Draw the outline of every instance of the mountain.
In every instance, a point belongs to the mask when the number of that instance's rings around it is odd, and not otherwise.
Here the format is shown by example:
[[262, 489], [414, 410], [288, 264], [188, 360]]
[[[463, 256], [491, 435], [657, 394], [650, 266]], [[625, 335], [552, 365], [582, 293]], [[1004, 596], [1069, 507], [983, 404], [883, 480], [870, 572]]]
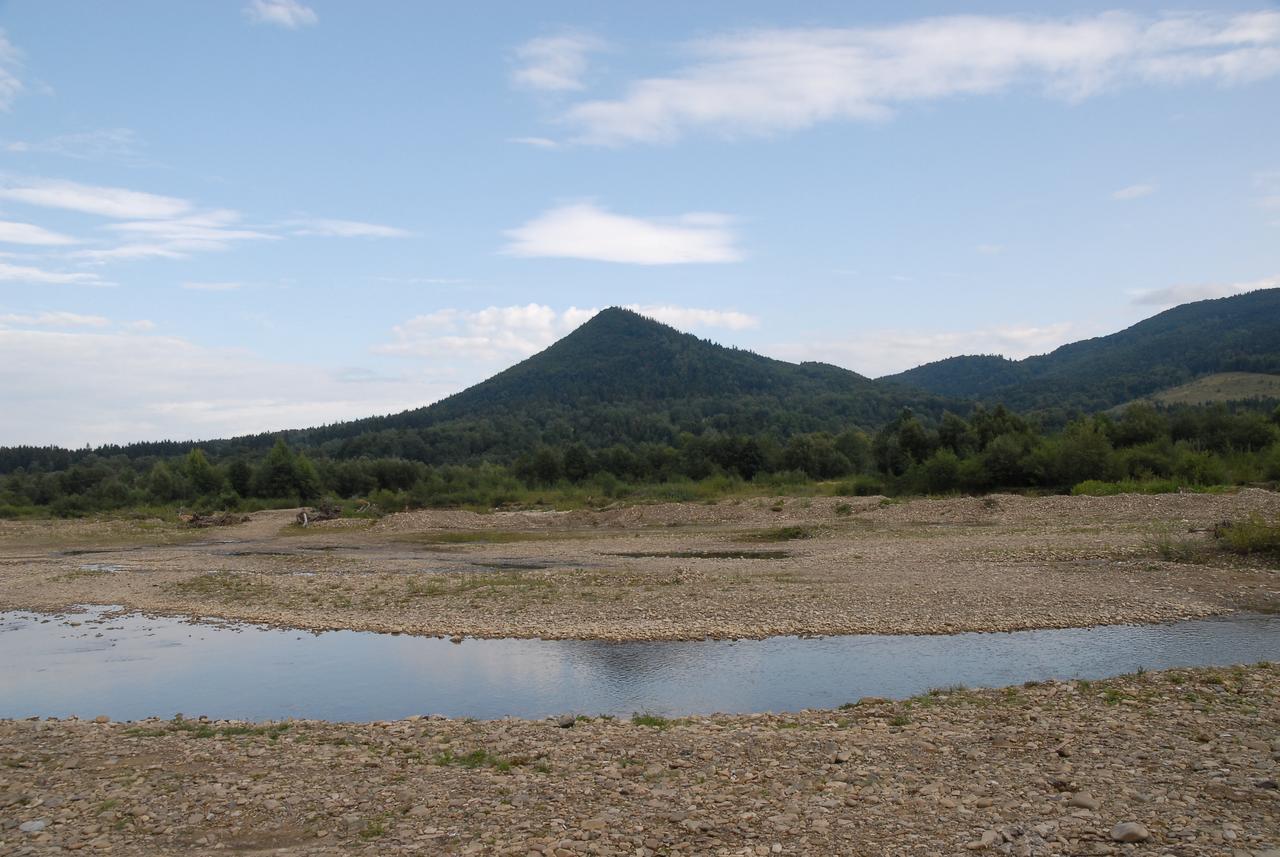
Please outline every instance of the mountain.
[[878, 380], [885, 385], [919, 389], [943, 396], [1003, 404], [1017, 410], [1098, 411], [1189, 382], [1199, 377], [1221, 372], [1280, 373], [1280, 289], [1267, 289], [1230, 297], [1189, 303], [1167, 310], [1114, 334], [1065, 345], [1048, 354], [1016, 361], [994, 356], [965, 356], [948, 358]]
[[[723, 347], [622, 308], [606, 309], [545, 350], [483, 382], [422, 409], [295, 433], [290, 441], [322, 447], [332, 455], [385, 454], [384, 445], [408, 442], [424, 460], [460, 460], [480, 456], [509, 459], [540, 443], [560, 444], [581, 440], [589, 446], [672, 441], [680, 432], [713, 429], [726, 433], [787, 435], [822, 430], [836, 432], [852, 426], [876, 428], [907, 406], [939, 414], [944, 404], [940, 397], [919, 391], [888, 388], [849, 370], [822, 363], [791, 364], [743, 350]], [[417, 441], [393, 436], [413, 432]]]
[[[837, 433], [852, 426], [873, 430], [909, 407], [928, 415], [940, 415], [947, 402], [932, 393], [883, 385], [846, 369], [815, 362], [795, 364], [717, 345], [622, 308], [602, 311], [552, 346], [483, 382], [429, 406], [398, 413], [307, 429], [201, 442], [200, 446], [216, 457], [263, 450], [282, 435], [291, 445], [320, 451], [332, 457], [398, 456], [435, 463], [483, 460], [509, 461], [541, 444], [560, 445], [580, 441], [592, 448], [648, 442], [670, 444], [680, 433], [710, 430], [745, 435], [773, 434], [779, 437], [822, 430]], [[136, 444], [105, 450], [136, 456], [181, 454], [195, 444], [165, 442]]]

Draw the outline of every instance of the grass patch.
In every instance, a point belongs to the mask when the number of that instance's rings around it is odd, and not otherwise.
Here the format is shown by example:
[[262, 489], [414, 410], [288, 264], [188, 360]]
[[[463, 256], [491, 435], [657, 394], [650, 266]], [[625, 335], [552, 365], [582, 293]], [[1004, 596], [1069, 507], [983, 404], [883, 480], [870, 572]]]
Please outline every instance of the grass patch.
[[174, 592], [184, 595], [206, 597], [222, 601], [237, 602], [266, 600], [273, 593], [273, 587], [264, 581], [248, 576], [225, 571], [219, 571], [205, 574], [174, 583], [171, 588]]
[[252, 724], [218, 726], [211, 723], [187, 720], [179, 716], [157, 728], [135, 727], [126, 730], [125, 734], [132, 737], [157, 737], [181, 733], [199, 739], [236, 737], [248, 735], [255, 736], [265, 736], [275, 741], [280, 735], [289, 730], [290, 724], [285, 723], [260, 725]]
[[631, 723], [634, 725], [643, 726], [663, 730], [670, 728], [675, 723], [670, 719], [656, 715], [636, 712], [631, 716]]
[[1280, 514], [1273, 519], [1266, 518], [1260, 514], [1255, 513], [1243, 520], [1223, 523], [1214, 528], [1214, 537], [1218, 545], [1224, 550], [1241, 555], [1261, 555], [1273, 558], [1280, 558]]
[[525, 760], [501, 757], [493, 754], [482, 748], [463, 754], [456, 754], [448, 750], [441, 752], [433, 758], [432, 763], [439, 766], [454, 766], [472, 770], [484, 768], [492, 769], [502, 773], [509, 773], [513, 767], [525, 765]]

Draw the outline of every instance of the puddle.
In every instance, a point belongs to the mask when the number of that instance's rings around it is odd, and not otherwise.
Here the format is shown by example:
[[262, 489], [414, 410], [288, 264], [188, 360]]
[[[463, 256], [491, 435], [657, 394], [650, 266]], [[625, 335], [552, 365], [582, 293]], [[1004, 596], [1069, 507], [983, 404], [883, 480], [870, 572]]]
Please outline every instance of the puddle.
[[567, 712], [628, 715], [639, 710], [665, 714], [778, 711], [833, 707], [864, 696], [907, 697], [944, 685], [1002, 686], [1052, 678], [1101, 678], [1138, 670], [1280, 660], [1280, 617], [1244, 614], [1169, 624], [944, 636], [849, 636], [818, 638], [780, 637], [757, 641], [619, 642], [468, 639], [459, 646], [442, 639], [345, 631], [316, 634], [223, 623], [202, 624], [135, 615], [106, 616], [107, 607], [54, 617], [24, 612], [0, 613], [0, 717], [108, 715], [117, 719], [207, 715], [214, 718], [275, 719], [291, 717], [363, 721], [436, 713], [454, 717], [542, 717]]
[[623, 552], [608, 554], [615, 557], [634, 558], [731, 559], [762, 559], [771, 560], [784, 559], [791, 556], [790, 552], [779, 550], [691, 550], [685, 551]]
[[85, 563], [78, 566], [78, 570], [103, 573], [117, 573], [125, 570], [125, 566], [117, 564], [105, 563]]

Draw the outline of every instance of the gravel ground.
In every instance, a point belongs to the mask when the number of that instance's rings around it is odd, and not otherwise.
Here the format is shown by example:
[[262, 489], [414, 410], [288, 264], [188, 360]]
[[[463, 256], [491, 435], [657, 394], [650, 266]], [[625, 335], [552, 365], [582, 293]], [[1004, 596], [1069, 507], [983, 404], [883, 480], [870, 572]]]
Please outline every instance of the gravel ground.
[[0, 522], [0, 609], [58, 610], [81, 603], [114, 604], [156, 614], [213, 616], [315, 630], [341, 628], [449, 636], [629, 639], [755, 638], [789, 634], [948, 633], [1162, 621], [1280, 605], [1280, 582], [1274, 570], [1214, 554], [1207, 531], [1215, 523], [1257, 512], [1280, 514], [1280, 495], [1258, 489], [1230, 494], [1036, 498], [1001, 496], [896, 502], [880, 498], [790, 498], [622, 507], [600, 511], [510, 512], [423, 511], [391, 515], [377, 522], [345, 520], [296, 528], [292, 512], [264, 512], [239, 525], [197, 530], [157, 521]]
[[864, 700], [840, 710], [667, 721], [465, 721], [422, 718], [368, 724], [204, 722], [0, 721], [0, 853], [20, 855], [75, 851], [135, 855], [254, 853], [289, 855], [345, 854], [672, 855], [858, 855], [1015, 854], [1280, 855], [1280, 669], [1260, 665], [1228, 669], [1167, 671], [1098, 682], [1059, 682], [1000, 690], [949, 689], [907, 701]]

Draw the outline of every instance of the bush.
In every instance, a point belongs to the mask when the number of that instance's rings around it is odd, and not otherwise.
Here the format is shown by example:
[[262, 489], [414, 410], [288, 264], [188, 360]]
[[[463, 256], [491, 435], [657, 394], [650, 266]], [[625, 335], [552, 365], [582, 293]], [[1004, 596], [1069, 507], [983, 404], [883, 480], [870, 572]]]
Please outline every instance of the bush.
[[1243, 521], [1227, 522], [1214, 528], [1214, 536], [1221, 547], [1234, 553], [1245, 554], [1258, 554], [1280, 557], [1280, 514], [1270, 521], [1259, 514], [1255, 513]]
[[885, 493], [885, 484], [880, 478], [866, 475], [860, 475], [840, 483], [836, 486], [835, 495], [840, 496], [855, 496], [859, 497], [880, 495]]

